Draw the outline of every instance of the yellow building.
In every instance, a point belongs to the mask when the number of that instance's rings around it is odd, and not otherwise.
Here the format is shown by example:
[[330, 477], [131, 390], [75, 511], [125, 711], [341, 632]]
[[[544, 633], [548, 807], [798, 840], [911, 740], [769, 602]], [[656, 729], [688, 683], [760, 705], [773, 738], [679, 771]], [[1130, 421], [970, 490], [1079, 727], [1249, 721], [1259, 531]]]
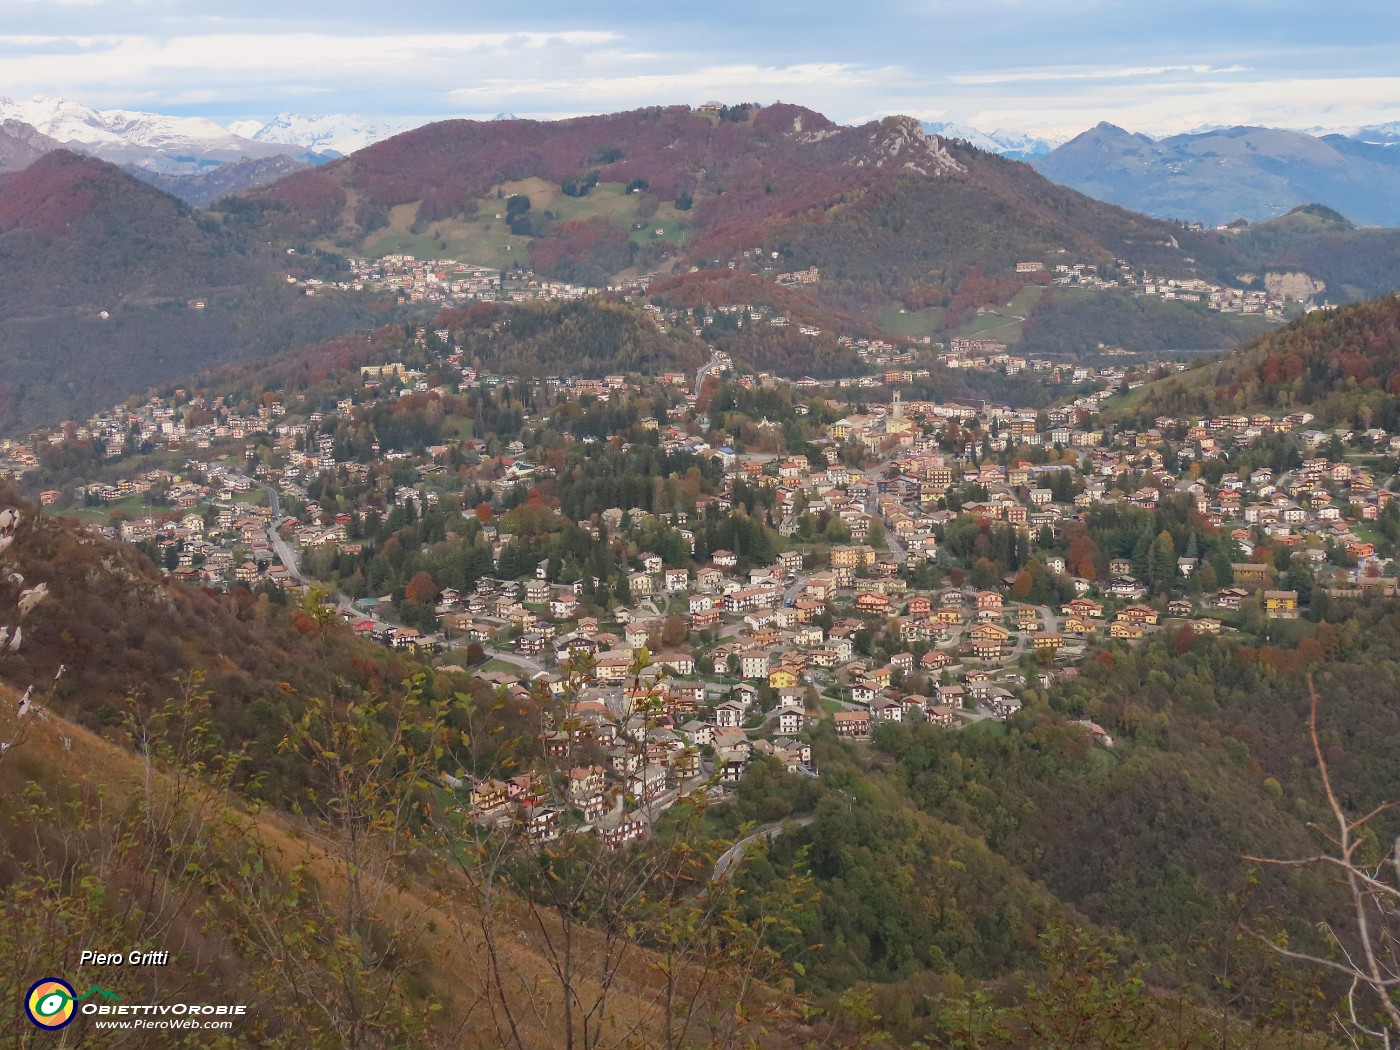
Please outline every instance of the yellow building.
[[798, 676], [791, 670], [784, 668], [777, 668], [769, 672], [768, 679], [769, 686], [775, 689], [793, 688], [798, 685]]
[[1264, 605], [1266, 614], [1272, 617], [1286, 619], [1293, 619], [1298, 617], [1298, 594], [1296, 590], [1265, 590], [1264, 595]]

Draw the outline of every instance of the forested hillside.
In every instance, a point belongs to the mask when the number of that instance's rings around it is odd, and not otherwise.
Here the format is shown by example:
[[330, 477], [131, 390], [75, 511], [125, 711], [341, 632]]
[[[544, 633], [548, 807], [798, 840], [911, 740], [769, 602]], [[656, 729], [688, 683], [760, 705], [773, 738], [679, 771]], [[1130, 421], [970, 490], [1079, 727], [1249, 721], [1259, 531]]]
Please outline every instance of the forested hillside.
[[5, 321], [0, 327], [0, 429], [9, 432], [112, 405], [119, 397], [216, 363], [267, 354], [342, 332], [370, 315], [371, 303], [309, 299], [285, 283], [286, 272], [303, 272], [303, 266], [264, 241], [256, 242], [100, 160], [58, 149], [0, 183], [0, 265], [7, 276], [1, 293]]
[[[894, 304], [920, 307], [1003, 302], [1031, 278], [1014, 274], [1017, 261], [1058, 259], [1230, 282], [1243, 270], [1346, 265], [1334, 255], [1361, 242], [1360, 232], [1313, 231], [1282, 246], [1266, 238], [1198, 232], [1113, 207], [1047, 181], [1028, 166], [924, 134], [916, 123], [899, 117], [848, 129], [800, 107], [777, 105], [763, 109], [736, 107], [715, 115], [674, 107], [555, 122], [444, 122], [407, 132], [347, 158], [220, 203], [232, 222], [360, 252], [416, 243], [498, 265], [526, 256], [544, 274], [595, 283], [611, 272], [741, 259], [761, 248], [763, 264], [797, 271], [816, 265], [823, 276], [812, 292], [824, 306], [870, 322], [881, 308]], [[1215, 334], [1205, 345], [1225, 345], [1233, 333], [1229, 320], [1212, 314], [1200, 323]], [[1400, 268], [1374, 265], [1364, 286], [1396, 281]], [[1367, 257], [1393, 250], [1394, 236], [1372, 231]], [[1354, 286], [1339, 269], [1328, 269], [1329, 284]]]
[[[1258, 1045], [1303, 1045], [1302, 1029], [1324, 1024], [1325, 1002], [1345, 989], [1285, 963], [1252, 935], [1283, 938], [1300, 951], [1326, 951], [1315, 924], [1346, 925], [1348, 900], [1322, 871], [1269, 869], [1244, 858], [1308, 856], [1319, 848], [1314, 825], [1330, 820], [1307, 739], [1309, 671], [1322, 698], [1321, 734], [1335, 782], [1349, 812], [1359, 815], [1400, 796], [1400, 778], [1386, 757], [1400, 745], [1400, 620], [1391, 609], [1333, 609], [1342, 625], [1295, 623], [1275, 643], [1258, 647], [1184, 634], [1140, 648], [1113, 644], [1078, 677], [1048, 689], [1004, 730], [992, 724], [955, 733], [927, 724], [881, 726], [869, 751], [820, 733], [816, 747], [820, 781], [774, 772], [744, 781], [735, 815], [766, 822], [815, 811], [817, 820], [778, 839], [746, 877], [756, 889], [779, 875], [801, 872], [812, 875], [820, 897], [801, 923], [809, 955], [804, 986], [835, 991], [867, 980], [903, 1039], [956, 1030], [966, 990], [984, 982], [1007, 987], [1040, 935], [1057, 924], [1082, 923], [1131, 938], [1116, 950], [1121, 962], [1137, 961], [1150, 987], [1194, 1001], [1203, 1031], [1231, 1023], [1211, 1011], [1229, 1012]], [[1245, 1018], [1297, 1026], [1298, 1034], [1271, 1042]], [[1207, 1046], [1166, 1036], [1158, 1043], [1141, 1031], [1127, 1046]], [[1112, 748], [1095, 741], [1088, 720], [1108, 731]], [[1374, 830], [1383, 843], [1398, 829], [1390, 820]]]
[[690, 371], [700, 366], [708, 356], [702, 343], [687, 332], [662, 331], [656, 322], [635, 308], [615, 303], [582, 302], [510, 306], [485, 303], [463, 310], [447, 310], [438, 314], [436, 323], [460, 338], [464, 358], [487, 368], [529, 378], [568, 374], [597, 377], [610, 373], [634, 372], [652, 376], [671, 369]]
[[1280, 330], [1258, 338], [1220, 360], [1147, 385], [1129, 396], [1120, 412], [1145, 419], [1158, 415], [1203, 415], [1252, 410], [1293, 412], [1307, 409], [1327, 422], [1346, 422], [1361, 427], [1395, 427], [1400, 402], [1400, 297], [1393, 295], [1332, 310], [1315, 311]]

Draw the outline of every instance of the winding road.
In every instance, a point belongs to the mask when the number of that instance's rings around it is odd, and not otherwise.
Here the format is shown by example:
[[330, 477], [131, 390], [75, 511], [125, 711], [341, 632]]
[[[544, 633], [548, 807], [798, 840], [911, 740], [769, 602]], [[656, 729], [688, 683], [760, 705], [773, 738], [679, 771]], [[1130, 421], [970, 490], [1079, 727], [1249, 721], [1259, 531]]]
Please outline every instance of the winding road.
[[749, 835], [739, 840], [718, 858], [710, 881], [717, 881], [724, 877], [733, 866], [744, 854], [751, 844], [761, 838], [772, 839], [790, 827], [798, 828], [810, 825], [815, 819], [815, 813], [764, 825]]

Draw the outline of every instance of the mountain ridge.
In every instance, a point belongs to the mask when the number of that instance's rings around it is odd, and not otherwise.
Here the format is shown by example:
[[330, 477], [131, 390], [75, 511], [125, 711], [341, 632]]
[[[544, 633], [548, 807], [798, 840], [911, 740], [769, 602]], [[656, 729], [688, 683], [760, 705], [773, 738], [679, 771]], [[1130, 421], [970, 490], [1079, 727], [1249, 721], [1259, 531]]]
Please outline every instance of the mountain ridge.
[[155, 113], [124, 110], [100, 110], [66, 99], [39, 95], [23, 101], [0, 95], [0, 119], [17, 119], [63, 145], [118, 164], [133, 165], [167, 175], [195, 174], [228, 162], [249, 158], [264, 158], [288, 153], [308, 163], [321, 159], [305, 148], [243, 138], [210, 120], [196, 117], [171, 117]]
[[198, 368], [322, 339], [362, 324], [372, 309], [368, 303], [341, 304], [304, 297], [285, 278], [315, 263], [291, 258], [97, 158], [64, 149], [45, 154], [27, 168], [0, 179], [0, 265], [6, 273], [6, 323], [0, 326], [0, 429], [51, 424], [74, 413], [110, 405], [113, 399]]
[[408, 129], [403, 126], [370, 120], [357, 114], [332, 114], [312, 116], [283, 112], [270, 121], [244, 120], [228, 124], [228, 130], [251, 141], [303, 147], [324, 154], [328, 152], [341, 156], [349, 155], [376, 142]]
[[1298, 205], [1314, 201], [1335, 208], [1363, 225], [1400, 226], [1400, 154], [1360, 138], [1333, 134], [1320, 137], [1305, 132], [1254, 126], [1234, 126], [1156, 139], [1102, 122], [1032, 162], [1047, 177], [1098, 198], [1160, 217], [1199, 221], [1213, 227], [1240, 218], [1255, 222], [1275, 217]]

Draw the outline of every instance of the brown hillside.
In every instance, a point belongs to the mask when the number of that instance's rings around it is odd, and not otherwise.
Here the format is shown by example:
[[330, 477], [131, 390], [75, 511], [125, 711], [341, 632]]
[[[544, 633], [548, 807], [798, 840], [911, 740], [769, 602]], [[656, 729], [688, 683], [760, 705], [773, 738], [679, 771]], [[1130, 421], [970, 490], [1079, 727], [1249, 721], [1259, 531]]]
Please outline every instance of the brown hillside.
[[[0, 960], [0, 980], [6, 988], [26, 988], [38, 974], [62, 975], [81, 991], [93, 984], [110, 985], [128, 1002], [227, 1001], [250, 1003], [250, 1017], [239, 1039], [284, 1040], [288, 1046], [337, 1046], [335, 1037], [304, 1039], [285, 1000], [270, 992], [283, 972], [273, 961], [240, 953], [234, 936], [211, 919], [228, 911], [217, 885], [193, 885], [156, 867], [163, 858], [156, 842], [122, 853], [119, 830], [153, 826], [127, 817], [147, 810], [147, 797], [168, 802], [178, 782], [158, 772], [147, 791], [149, 773], [136, 755], [51, 712], [0, 767], [0, 825], [6, 829], [0, 856], [0, 918], [15, 931], [24, 923], [25, 908], [14, 892], [27, 875], [58, 868], [101, 880], [106, 909], [85, 900], [78, 930], [49, 920], [49, 938], [18, 945]], [[489, 1047], [501, 1045], [480, 981], [485, 948], [468, 888], [458, 880], [438, 878], [430, 882], [409, 878], [387, 888], [378, 915], [386, 923], [412, 913], [414, 938], [406, 948], [417, 961], [404, 978], [417, 1001], [441, 1003], [419, 1045], [427, 1047]], [[202, 821], [219, 829], [205, 844], [208, 850], [233, 843], [273, 862], [282, 877], [297, 869], [311, 878], [320, 899], [334, 909], [344, 902], [343, 868], [308, 824], [270, 810], [249, 808], [231, 796], [209, 795], [184, 783], [179, 791]], [[536, 998], [538, 1010], [521, 1010], [522, 1037], [527, 1048], [558, 1046], [558, 1003], [549, 1003], [550, 966], [537, 941], [545, 934], [523, 930], [497, 942], [502, 964], [521, 1002]], [[620, 976], [611, 1001], [620, 1028], [646, 1024], [659, 990], [659, 972], [644, 958]], [[93, 945], [94, 929], [105, 929], [110, 939], [98, 947], [171, 951], [174, 962], [168, 970], [79, 967], [79, 951]], [[80, 811], [91, 824], [76, 841], [59, 826], [34, 825], [34, 813], [53, 804], [70, 817]], [[0, 693], [0, 740], [16, 736], [15, 694]], [[149, 917], [128, 911], [121, 902], [144, 891], [160, 903]], [[13, 1009], [0, 1014], [0, 1033], [20, 1034], [27, 1028], [13, 996]], [[125, 1041], [103, 1046], [153, 1046], [136, 1032]]]

